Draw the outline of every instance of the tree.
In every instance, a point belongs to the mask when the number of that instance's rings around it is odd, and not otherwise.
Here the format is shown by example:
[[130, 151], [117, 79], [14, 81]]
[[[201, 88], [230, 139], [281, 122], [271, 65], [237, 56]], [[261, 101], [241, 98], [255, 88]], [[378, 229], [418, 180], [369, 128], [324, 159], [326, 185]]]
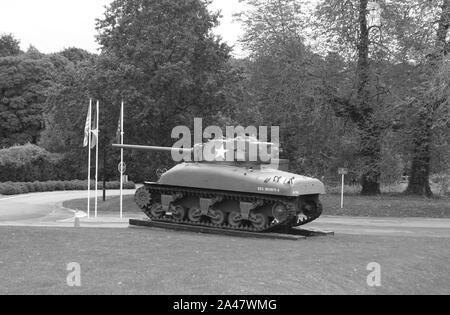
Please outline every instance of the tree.
[[21, 53], [20, 46], [20, 42], [16, 39], [10, 34], [2, 34], [0, 37], [0, 57], [15, 56], [19, 55]]
[[[68, 169], [68, 173], [72, 175], [72, 179], [79, 179], [83, 178], [87, 172], [85, 155], [87, 157], [86, 151], [83, 147], [84, 130], [88, 106], [90, 98], [95, 98], [93, 90], [94, 83], [96, 79], [96, 65], [98, 61], [98, 57], [80, 49], [76, 49], [70, 48], [59, 53], [53, 54], [48, 57], [54, 69], [54, 79], [56, 83], [48, 90], [44, 113], [46, 129], [42, 132], [39, 144], [40, 145], [51, 152], [65, 154], [65, 161]], [[101, 122], [109, 121], [111, 124], [114, 118], [108, 111], [105, 112], [110, 116], [102, 116]], [[106, 104], [102, 104], [102, 114], [107, 109]], [[105, 128], [102, 127], [102, 134]]]
[[251, 0], [246, 2], [248, 9], [237, 16], [246, 28], [242, 41], [250, 54], [244, 65], [246, 71], [245, 92], [243, 107], [239, 113], [248, 113], [240, 116], [239, 121], [244, 125], [265, 125], [280, 126], [281, 145], [284, 151], [284, 157], [291, 161], [291, 169], [296, 172], [318, 177], [326, 175], [337, 155], [336, 148], [340, 142], [342, 126], [332, 113], [330, 107], [322, 93], [322, 72], [327, 62], [312, 52], [305, 42], [304, 30], [307, 23], [308, 8], [301, 5], [300, 1], [290, 0], [273, 0], [264, 2]]
[[[82, 148], [83, 134], [89, 97], [100, 102], [100, 148], [105, 159], [99, 165], [107, 165], [106, 178], [113, 179], [119, 176], [116, 170], [119, 154], [111, 145], [115, 140], [121, 100], [125, 101], [125, 123], [126, 143], [172, 146], [171, 131], [177, 125], [191, 125], [195, 116], [204, 118], [209, 123], [218, 121], [232, 112], [235, 102], [232, 87], [240, 76], [229, 63], [229, 48], [210, 32], [217, 23], [217, 14], [209, 13], [206, 2], [197, 0], [172, 1], [154, 0], [126, 1], [120, 0], [112, 2], [105, 12], [104, 18], [98, 21], [98, 40], [102, 47], [102, 55], [96, 56], [75, 48], [67, 49], [51, 56], [51, 60], [58, 73], [57, 82], [48, 97], [46, 114], [47, 128], [43, 135], [41, 144], [53, 152], [67, 152], [66, 156], [77, 177], [86, 172], [85, 154], [86, 150]], [[137, 152], [125, 152], [131, 179], [137, 181], [149, 180], [156, 170], [171, 163], [168, 155], [148, 154]]]
[[95, 58], [93, 54], [90, 53], [85, 50], [74, 47], [73, 47], [62, 50], [59, 54], [60, 55], [66, 58], [71, 62], [75, 64], [91, 59]]
[[[98, 21], [97, 27], [99, 32], [98, 40], [102, 47], [102, 57], [97, 69], [99, 74], [95, 91], [103, 103], [114, 104], [117, 118], [121, 99], [126, 101], [126, 119], [125, 124], [127, 141], [143, 144], [160, 145], [172, 145], [171, 134], [172, 128], [178, 125], [192, 126], [194, 116], [205, 118], [210, 123], [219, 112], [226, 114], [233, 112], [234, 103], [230, 95], [230, 85], [239, 78], [229, 63], [230, 48], [210, 32], [218, 23], [218, 14], [209, 12], [207, 6], [210, 1], [192, 0], [173, 1], [167, 0], [116, 0], [108, 7], [104, 17]], [[143, 180], [143, 168], [148, 173], [162, 164], [169, 162], [167, 158], [149, 160], [143, 153], [127, 153], [137, 164], [129, 166], [136, 171], [138, 177]]]
[[1, 57], [0, 60], [0, 146], [5, 147], [17, 144], [31, 143], [36, 144], [39, 138], [40, 133], [44, 128], [43, 112], [48, 90], [53, 85], [53, 79], [52, 74], [53, 68], [48, 59], [39, 57], [34, 54], [25, 53], [17, 56]]
[[384, 37], [390, 39], [388, 46], [391, 57], [397, 68], [400, 64], [404, 70], [398, 81], [405, 83], [397, 84], [397, 100], [395, 104], [398, 110], [394, 111], [396, 116], [395, 128], [400, 137], [404, 138], [405, 151], [409, 159], [410, 178], [407, 193], [425, 196], [432, 196], [430, 185], [430, 173], [435, 169], [433, 156], [439, 154], [437, 146], [439, 139], [436, 129], [441, 121], [447, 117], [445, 112], [447, 96], [439, 92], [447, 87], [442, 75], [448, 48], [446, 39], [448, 32], [448, 1], [435, 0], [429, 1], [411, 1], [395, 0], [388, 3], [385, 9]]
[[[439, 76], [441, 67], [445, 67], [447, 62], [445, 58], [448, 54], [450, 50], [450, 41], [447, 40], [450, 26], [450, 0], [443, 0], [440, 6], [441, 11], [436, 32], [434, 49], [426, 56], [425, 63], [426, 70], [424, 79], [426, 87], [420, 97], [415, 100], [418, 112], [415, 120], [414, 127], [413, 142], [414, 148], [410, 180], [407, 193], [411, 194], [420, 195], [431, 196], [432, 192], [430, 187], [431, 155], [433, 140], [433, 131], [437, 112], [444, 106], [448, 106], [448, 95], [443, 95], [440, 93], [442, 84], [442, 80]], [[449, 85], [444, 82], [444, 88], [448, 89]]]
[[[435, 97], [431, 94], [434, 74], [439, 72], [433, 64], [435, 60], [439, 65], [442, 53], [432, 47], [438, 47], [436, 43], [438, 37], [445, 38], [443, 21], [447, 20], [442, 17], [444, 13], [445, 1], [413, 1], [395, 0], [393, 1], [378, 1], [382, 8], [380, 24], [381, 28], [375, 27], [375, 31], [369, 39], [371, 72], [379, 83], [375, 95], [379, 95], [378, 90], [384, 91], [385, 102], [388, 106], [377, 111], [377, 117], [386, 117], [380, 125], [385, 132], [390, 133], [389, 129], [395, 132], [399, 138], [403, 138], [404, 153], [408, 158], [411, 171], [409, 193], [430, 196], [431, 192], [429, 185], [429, 177], [435, 140], [433, 120], [437, 117], [437, 108], [442, 107], [443, 99], [434, 106], [423, 105]], [[346, 21], [351, 20], [351, 12], [355, 12], [355, 4], [347, 0], [348, 10], [340, 9], [348, 18], [332, 24], [332, 30], [341, 34], [340, 38], [347, 39], [333, 43], [335, 47], [339, 47], [340, 51], [345, 51], [345, 42], [357, 39], [360, 32], [356, 29], [346, 28]], [[348, 58], [352, 59], [351, 54], [347, 54]], [[447, 45], [444, 40], [442, 47]]]
[[[360, 147], [359, 158], [363, 161], [362, 182], [362, 194], [380, 194], [380, 163], [382, 155], [382, 140], [383, 132], [386, 128], [386, 117], [382, 115], [383, 109], [385, 92], [378, 79], [375, 66], [377, 58], [381, 61], [377, 48], [380, 43], [377, 36], [379, 25], [369, 25], [368, 20], [368, 8], [369, 0], [361, 0], [343, 1], [333, 0], [323, 2], [318, 6], [317, 15], [324, 28], [320, 29], [319, 33], [325, 33], [331, 48], [336, 51], [345, 52], [341, 55], [348, 60], [348, 70], [354, 69], [353, 83], [342, 89], [342, 83], [331, 82], [325, 78], [328, 91], [324, 91], [329, 95], [337, 116], [349, 119], [353, 122], [358, 131], [360, 140]], [[356, 59], [356, 66], [351, 62]]]

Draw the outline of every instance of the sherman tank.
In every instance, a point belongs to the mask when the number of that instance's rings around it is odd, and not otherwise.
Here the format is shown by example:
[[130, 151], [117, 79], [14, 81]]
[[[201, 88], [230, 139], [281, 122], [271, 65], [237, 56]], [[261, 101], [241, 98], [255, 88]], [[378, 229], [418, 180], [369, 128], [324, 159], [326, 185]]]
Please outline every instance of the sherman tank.
[[[113, 145], [118, 148], [133, 150], [158, 151], [183, 154], [183, 161], [169, 170], [158, 171], [159, 181], [147, 183], [135, 192], [135, 202], [152, 221], [256, 232], [274, 232], [304, 225], [316, 220], [322, 213], [322, 207], [319, 197], [325, 193], [325, 188], [322, 182], [316, 179], [288, 172], [288, 161], [278, 159], [280, 150], [274, 143], [262, 142], [250, 137], [240, 137], [232, 139], [211, 140], [207, 143], [195, 145], [192, 149], [178, 149], [162, 147], [127, 145]], [[208, 144], [208, 151], [217, 159], [207, 159], [198, 152], [203, 152]], [[259, 154], [261, 147], [269, 152], [264, 160]], [[224, 150], [232, 145], [232, 150]], [[255, 158], [250, 151], [257, 153]]]

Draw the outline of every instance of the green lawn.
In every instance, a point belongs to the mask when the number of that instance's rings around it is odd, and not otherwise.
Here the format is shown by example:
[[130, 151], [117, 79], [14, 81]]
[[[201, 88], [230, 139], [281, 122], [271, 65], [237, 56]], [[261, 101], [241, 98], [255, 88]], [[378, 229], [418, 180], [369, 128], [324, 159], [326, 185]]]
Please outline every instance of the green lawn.
[[[450, 288], [448, 280], [450, 276], [448, 239], [351, 236], [340, 236], [310, 239], [296, 242], [290, 241], [249, 239], [158, 230], [128, 229], [98, 229], [12, 228], [0, 227], [0, 234], [0, 294], [237, 294], [450, 294]], [[82, 288], [71, 288], [66, 285], [67, 263], [78, 262], [81, 266]], [[367, 265], [372, 262], [378, 262], [382, 268], [382, 287], [376, 289], [368, 287], [366, 281], [368, 274]]]
[[[98, 211], [101, 213], [113, 212], [117, 212], [120, 208], [120, 197], [116, 196], [114, 197], [108, 197], [106, 201], [107, 202], [103, 202], [102, 198], [99, 199], [98, 206]], [[63, 204], [64, 207], [69, 209], [86, 211], [87, 207], [87, 198], [83, 199], [78, 199], [66, 201]], [[137, 207], [134, 201], [134, 196], [126, 195], [124, 198], [123, 204], [124, 212], [133, 213], [137, 213], [142, 211]], [[95, 198], [92, 198], [90, 205], [91, 210], [94, 211], [94, 206]]]
[[[330, 194], [321, 197], [324, 207], [324, 214], [338, 216], [359, 216], [382, 217], [417, 217], [440, 218], [450, 218], [450, 198], [434, 198], [430, 199], [418, 197], [414, 197], [397, 194], [385, 195], [370, 197], [351, 195], [345, 197], [345, 208], [340, 210], [340, 196], [335, 194]], [[104, 203], [99, 201], [99, 212], [107, 212], [119, 210], [119, 197], [111, 197]], [[87, 206], [86, 198], [75, 200], [67, 201], [63, 204], [66, 208], [73, 209], [85, 210]], [[124, 207], [125, 211], [135, 213], [140, 211], [138, 207], [134, 204], [133, 196], [126, 196], [124, 199]], [[94, 209], [93, 202], [91, 202], [92, 209]]]
[[428, 198], [408, 196], [401, 194], [388, 194], [377, 196], [361, 196], [355, 195], [345, 196], [344, 201], [344, 209], [341, 209], [341, 199], [340, 195], [332, 194], [321, 197], [324, 207], [324, 214], [328, 215], [347, 216], [391, 217], [415, 217], [438, 218], [450, 218], [450, 198]]

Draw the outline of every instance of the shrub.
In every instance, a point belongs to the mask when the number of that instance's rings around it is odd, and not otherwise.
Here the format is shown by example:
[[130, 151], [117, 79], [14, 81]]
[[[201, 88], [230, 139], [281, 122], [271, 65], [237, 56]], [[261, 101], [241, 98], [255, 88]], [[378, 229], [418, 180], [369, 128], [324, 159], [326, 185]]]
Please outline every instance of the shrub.
[[41, 187], [41, 191], [44, 192], [48, 191], [48, 183], [46, 182], [40, 182], [39, 184]]
[[8, 184], [2, 184], [0, 187], [1, 190], [0, 193], [4, 195], [13, 195], [20, 194], [20, 192], [14, 185]]
[[106, 189], [115, 189], [120, 188], [120, 183], [118, 182], [109, 182], [107, 183], [106, 184]]
[[[360, 185], [345, 185], [344, 189], [344, 193], [350, 195], [359, 194], [362, 188]], [[330, 194], [340, 194], [342, 189], [342, 186], [338, 185], [327, 185], [326, 190], [327, 193]]]
[[59, 182], [55, 182], [55, 186], [57, 191], [64, 191], [65, 189], [65, 183], [61, 181], [57, 181]]
[[55, 182], [50, 181], [45, 183], [46, 187], [46, 191], [47, 191], [51, 192], [56, 190], [56, 182]]
[[35, 181], [34, 183], [33, 181], [34, 191], [37, 192], [41, 192], [43, 191], [43, 187], [40, 182]]
[[[75, 180], [74, 182], [73, 180], [74, 186], [74, 190], [87, 190], [87, 182], [79, 180]], [[90, 185], [92, 190], [92, 183]]]
[[41, 181], [45, 181], [51, 178], [58, 178], [57, 170], [59, 169], [59, 164], [61, 164], [63, 160], [63, 156], [58, 154], [53, 154], [38, 146], [30, 144], [27, 144], [22, 146], [15, 146], [5, 149], [0, 150], [0, 174], [2, 174], [2, 180], [6, 181], [23, 182], [29, 182], [35, 179]]
[[35, 187], [33, 183], [27, 182], [29, 183], [26, 183], [27, 188], [30, 193], [36, 192]]
[[73, 182], [71, 181], [65, 181], [63, 182], [62, 182], [64, 186], [64, 190], [68, 191], [75, 190], [75, 186]]
[[4, 191], [6, 190], [6, 184], [2, 183], [0, 183], [0, 194], [1, 194], [5, 195]]
[[130, 181], [130, 182], [125, 183], [124, 185], [124, 189], [136, 189], [136, 185], [135, 183]]
[[26, 184], [27, 183], [17, 183], [15, 184], [17, 188], [20, 192], [20, 194], [26, 194], [30, 192]]

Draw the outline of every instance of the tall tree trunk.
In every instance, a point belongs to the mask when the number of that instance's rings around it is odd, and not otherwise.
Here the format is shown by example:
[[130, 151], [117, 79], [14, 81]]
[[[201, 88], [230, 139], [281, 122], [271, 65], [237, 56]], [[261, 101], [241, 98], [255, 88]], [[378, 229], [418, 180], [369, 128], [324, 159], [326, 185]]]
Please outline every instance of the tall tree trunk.
[[433, 195], [431, 189], [429, 181], [430, 172], [431, 156], [430, 147], [432, 139], [432, 134], [431, 130], [432, 126], [432, 120], [430, 114], [424, 110], [424, 113], [420, 115], [419, 123], [417, 123], [413, 141], [414, 141], [414, 146], [413, 159], [411, 169], [411, 174], [407, 191], [407, 194], [420, 195], [430, 197]]
[[379, 163], [381, 156], [381, 132], [373, 118], [373, 108], [371, 102], [370, 82], [369, 39], [369, 28], [367, 20], [367, 14], [368, 0], [360, 0], [359, 25], [360, 23], [360, 37], [358, 47], [357, 84], [357, 100], [356, 109], [359, 114], [354, 116], [361, 132], [361, 155], [363, 159], [366, 170], [362, 177], [362, 189], [361, 193], [364, 195], [373, 195], [381, 193], [379, 179], [380, 181], [380, 170]]
[[[434, 104], [430, 104], [429, 100], [423, 99], [423, 107], [414, 126], [413, 142], [414, 148], [409, 184], [406, 192], [409, 194], [431, 197], [433, 194], [431, 190], [429, 180], [431, 168], [431, 157], [432, 131], [434, 116]], [[447, 37], [450, 24], [450, 0], [444, 0], [441, 7], [442, 11], [437, 32], [437, 38], [434, 52], [428, 56], [428, 62], [426, 66], [429, 66], [428, 76], [431, 83], [438, 66], [444, 55], [448, 54], [448, 46]]]
[[380, 181], [381, 173], [379, 163], [381, 159], [382, 150], [381, 143], [381, 130], [376, 126], [372, 128], [367, 127], [365, 131], [366, 132], [362, 137], [362, 157], [366, 170], [363, 175], [361, 180], [362, 188], [361, 195], [374, 195], [381, 194]]

